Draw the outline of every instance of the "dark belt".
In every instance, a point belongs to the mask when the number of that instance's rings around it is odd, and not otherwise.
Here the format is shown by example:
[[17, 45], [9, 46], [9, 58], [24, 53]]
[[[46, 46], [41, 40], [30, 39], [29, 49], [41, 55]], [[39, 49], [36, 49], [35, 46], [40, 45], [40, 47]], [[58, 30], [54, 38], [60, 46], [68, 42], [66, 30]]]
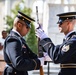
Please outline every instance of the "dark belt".
[[60, 68], [76, 68], [76, 64], [60, 64]]

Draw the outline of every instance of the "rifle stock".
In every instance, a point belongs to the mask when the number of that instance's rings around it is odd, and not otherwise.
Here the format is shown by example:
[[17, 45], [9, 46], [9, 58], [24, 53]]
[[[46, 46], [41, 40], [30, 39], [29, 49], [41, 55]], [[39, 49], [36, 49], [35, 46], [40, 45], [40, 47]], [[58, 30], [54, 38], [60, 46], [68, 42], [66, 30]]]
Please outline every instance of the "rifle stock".
[[[43, 52], [41, 46], [38, 45], [38, 50], [39, 48], [38, 52], [40, 58], [41, 57], [43, 56]], [[44, 67], [40, 66], [40, 75], [44, 75], [43, 68]], [[40, 40], [38, 37], [38, 42], [39, 44], [39, 40]]]
[[44, 67], [40, 66], [40, 75], [44, 75], [43, 68]]
[[[40, 46], [39, 47], [39, 43], [40, 39], [38, 37], [38, 53], [39, 57], [42, 57], [43, 56], [43, 52]], [[39, 24], [39, 28], [40, 27], [38, 15], [38, 6], [36, 6], [36, 11], [37, 19], [37, 23]], [[40, 75], [44, 75], [43, 68], [44, 67], [40, 66]]]

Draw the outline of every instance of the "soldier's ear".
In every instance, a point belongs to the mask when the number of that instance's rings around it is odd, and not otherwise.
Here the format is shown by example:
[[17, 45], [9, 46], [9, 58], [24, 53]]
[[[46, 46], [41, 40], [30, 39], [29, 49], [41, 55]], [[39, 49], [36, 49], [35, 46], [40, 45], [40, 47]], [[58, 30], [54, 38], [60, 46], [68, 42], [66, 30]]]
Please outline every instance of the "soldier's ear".
[[67, 21], [67, 25], [71, 24], [70, 23], [70, 21]]
[[22, 25], [19, 21], [17, 24], [17, 28], [20, 29], [21, 29]]
[[71, 23], [69, 22], [66, 24], [69, 25]]

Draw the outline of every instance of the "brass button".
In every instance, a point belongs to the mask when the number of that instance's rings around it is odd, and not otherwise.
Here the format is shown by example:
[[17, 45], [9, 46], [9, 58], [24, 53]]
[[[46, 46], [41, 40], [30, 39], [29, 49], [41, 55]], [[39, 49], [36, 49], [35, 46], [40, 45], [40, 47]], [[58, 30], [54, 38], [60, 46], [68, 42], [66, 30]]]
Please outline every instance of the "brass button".
[[26, 53], [25, 50], [24, 53]]
[[24, 20], [24, 19], [23, 18], [23, 20]]
[[13, 73], [17, 74], [17, 72], [15, 72]]

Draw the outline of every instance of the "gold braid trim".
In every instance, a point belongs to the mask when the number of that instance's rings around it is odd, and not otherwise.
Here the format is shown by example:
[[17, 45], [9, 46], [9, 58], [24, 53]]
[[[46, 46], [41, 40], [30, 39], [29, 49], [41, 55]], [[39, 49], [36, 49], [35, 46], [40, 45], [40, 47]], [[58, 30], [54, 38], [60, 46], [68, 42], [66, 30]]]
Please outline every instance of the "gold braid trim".
[[69, 17], [76, 16], [76, 15], [66, 15], [62, 16], [59, 17]]
[[36, 70], [37, 66], [37, 64], [35, 60], [33, 58], [33, 62], [34, 61], [36, 65], [34, 70]]
[[31, 22], [31, 20], [20, 14], [18, 14], [27, 20]]

